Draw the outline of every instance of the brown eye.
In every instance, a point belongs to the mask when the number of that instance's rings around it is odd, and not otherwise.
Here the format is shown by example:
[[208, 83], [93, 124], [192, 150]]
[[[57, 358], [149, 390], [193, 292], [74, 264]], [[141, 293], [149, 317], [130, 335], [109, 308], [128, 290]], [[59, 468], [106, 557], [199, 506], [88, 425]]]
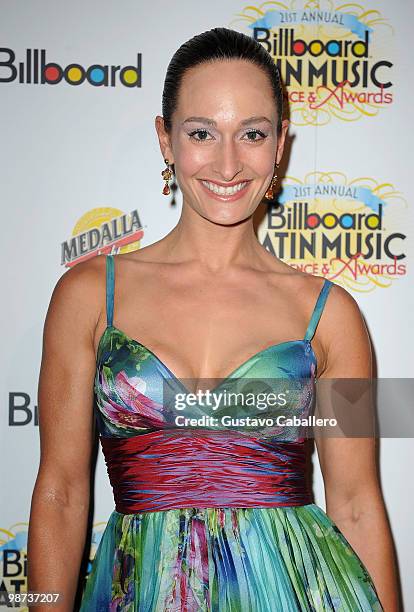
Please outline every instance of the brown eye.
[[[198, 129], [193, 131], [188, 134], [191, 139], [198, 141], [203, 141], [210, 140], [206, 137], [210, 134], [209, 133], [207, 130], [203, 129]], [[200, 138], [195, 138], [196, 133], [197, 134], [201, 136]]]

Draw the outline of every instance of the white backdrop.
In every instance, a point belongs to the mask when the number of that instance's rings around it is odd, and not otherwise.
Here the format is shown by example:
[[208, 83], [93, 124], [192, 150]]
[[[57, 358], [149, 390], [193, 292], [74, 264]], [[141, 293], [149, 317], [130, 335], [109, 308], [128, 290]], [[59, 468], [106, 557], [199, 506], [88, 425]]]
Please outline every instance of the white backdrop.
[[[169, 59], [181, 43], [196, 34], [216, 26], [232, 27], [253, 36], [253, 25], [264, 27], [281, 37], [293, 30], [295, 39], [360, 43], [355, 52], [363, 54], [362, 42], [368, 36], [368, 57], [335, 58], [335, 43], [314, 58], [308, 51], [302, 58], [302, 78], [287, 84], [291, 102], [291, 125], [281, 199], [286, 211], [307, 202], [311, 213], [375, 213], [382, 204], [382, 228], [370, 228], [382, 247], [388, 239], [391, 253], [350, 260], [345, 250], [345, 234], [356, 240], [357, 229], [318, 228], [315, 253], [284, 252], [283, 259], [295, 267], [313, 263], [314, 274], [324, 274], [349, 290], [357, 300], [367, 322], [375, 352], [379, 377], [413, 378], [412, 347], [413, 336], [412, 237], [414, 229], [410, 190], [413, 81], [412, 55], [409, 49], [414, 12], [411, 4], [400, 0], [391, 3], [379, 0], [340, 7], [333, 2], [295, 2], [296, 11], [287, 3], [247, 5], [241, 1], [194, 3], [186, 0], [170, 3], [154, 0], [151, 4], [129, 0], [116, 2], [45, 0], [26, 2], [0, 1], [1, 206], [6, 246], [1, 267], [3, 340], [2, 363], [1, 477], [2, 497], [0, 521], [3, 585], [8, 591], [25, 590], [25, 560], [30, 500], [39, 460], [39, 439], [35, 416], [43, 323], [53, 287], [68, 265], [75, 265], [83, 255], [73, 251], [65, 260], [65, 245], [81, 245], [81, 234], [96, 227], [100, 236], [105, 224], [126, 214], [127, 224], [133, 210], [143, 226], [105, 245], [114, 251], [144, 247], [166, 234], [177, 223], [182, 202], [178, 191], [175, 209], [163, 195], [160, 173], [164, 166], [156, 137], [153, 118], [161, 112], [162, 85]], [[412, 491], [410, 464], [414, 458], [411, 438], [381, 440], [382, 483], [398, 553], [406, 610], [414, 609]], [[95, 65], [136, 66], [140, 53], [139, 87], [122, 84], [119, 69], [113, 86], [95, 86], [87, 81], [73, 85], [81, 71]], [[97, 465], [92, 557], [114, 503], [101, 453]], [[44, 49], [47, 63], [79, 64], [58, 84], [35, 82], [34, 63]], [[334, 86], [332, 69], [336, 68], [340, 77], [345, 66], [357, 65], [368, 74], [367, 83]], [[259, 231], [259, 239], [281, 257], [279, 234], [266, 215]], [[315, 454], [315, 501], [325, 509], [321, 474]], [[342, 233], [342, 243], [336, 252], [322, 253], [322, 236], [332, 240]], [[310, 64], [320, 68], [326, 64], [327, 81], [308, 82]], [[297, 65], [289, 50], [278, 58], [285, 82], [289, 65]], [[311, 230], [302, 231], [297, 225], [288, 229], [285, 245], [291, 246], [293, 237], [310, 236]], [[124, 70], [125, 81], [133, 85], [138, 71]], [[99, 79], [102, 70], [97, 66], [90, 79]], [[364, 227], [359, 233], [365, 241], [370, 230]], [[53, 66], [48, 68], [49, 81], [57, 72]], [[91, 249], [85, 255], [96, 256], [100, 251]], [[390, 84], [382, 88], [372, 80]], [[402, 255], [395, 263], [391, 256]]]

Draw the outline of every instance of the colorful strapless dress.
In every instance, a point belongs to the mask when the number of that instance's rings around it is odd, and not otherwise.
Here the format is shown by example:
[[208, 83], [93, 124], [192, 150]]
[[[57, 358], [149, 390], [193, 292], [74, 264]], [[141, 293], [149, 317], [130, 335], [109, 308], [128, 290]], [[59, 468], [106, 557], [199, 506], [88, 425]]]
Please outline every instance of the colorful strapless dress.
[[[383, 611], [378, 595], [367, 569], [340, 530], [321, 508], [313, 502], [307, 478], [308, 455], [305, 438], [250, 433], [242, 428], [184, 428], [176, 424], [176, 412], [163, 400], [168, 390], [186, 391], [185, 386], [150, 349], [113, 326], [114, 296], [114, 255], [106, 255], [106, 291], [107, 325], [99, 344], [94, 388], [98, 431], [114, 496], [115, 507], [103, 532], [82, 597], [80, 612], [180, 612], [213, 611], [218, 612]], [[304, 338], [270, 346], [254, 355], [238, 367], [216, 387], [214, 392], [239, 379], [280, 379], [305, 381], [296, 401], [300, 415], [310, 414], [314, 398], [316, 375], [316, 358], [311, 342], [332, 283], [325, 279]], [[201, 416], [202, 408], [195, 406], [186, 416]]]

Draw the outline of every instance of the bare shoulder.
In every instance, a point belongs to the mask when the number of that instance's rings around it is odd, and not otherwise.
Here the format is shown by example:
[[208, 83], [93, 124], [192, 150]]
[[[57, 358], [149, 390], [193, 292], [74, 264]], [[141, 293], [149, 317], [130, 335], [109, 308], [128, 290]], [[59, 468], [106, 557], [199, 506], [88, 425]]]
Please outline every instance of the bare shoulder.
[[61, 325], [64, 318], [67, 328], [79, 326], [88, 331], [92, 332], [98, 321], [104, 306], [105, 284], [105, 256], [97, 256], [78, 263], [63, 273], [56, 283], [52, 293], [47, 315], [46, 325]]
[[331, 281], [331, 285], [319, 323], [317, 331], [317, 335], [325, 356], [323, 366], [320, 371], [320, 375], [334, 377], [350, 377], [369, 376], [371, 368], [371, 346], [368, 332], [365, 321], [357, 301], [347, 289]]
[[65, 271], [59, 279], [56, 285], [56, 288], [64, 287], [67, 290], [77, 291], [87, 289], [89, 283], [97, 281], [101, 275], [102, 271], [105, 267], [106, 257], [105, 255], [99, 255], [77, 263]]
[[[363, 321], [362, 315], [358, 304], [356, 300], [348, 290], [333, 281], [329, 281], [331, 285], [329, 291], [324, 310], [323, 319], [323, 325], [325, 330], [330, 333], [329, 335], [333, 337], [335, 332], [347, 330], [351, 327], [360, 326]], [[319, 284], [321, 288], [326, 280], [322, 277], [314, 277], [318, 279]]]
[[314, 305], [326, 283], [328, 292], [326, 298], [319, 325], [320, 336], [325, 338], [325, 343], [329, 343], [329, 339], [333, 339], [338, 332], [361, 323], [362, 318], [360, 310], [357, 302], [350, 292], [337, 283], [322, 276], [299, 272], [299, 276], [296, 275], [291, 278], [291, 285], [295, 287], [295, 292], [299, 295], [309, 311]]
[[[370, 367], [371, 353], [369, 337], [363, 316], [356, 300], [349, 291], [334, 281], [318, 275], [311, 274], [291, 268], [286, 265], [279, 268], [279, 273], [274, 275], [273, 282], [283, 286], [286, 292], [286, 300], [300, 310], [306, 326], [309, 322], [323, 287], [327, 284], [328, 290], [312, 341], [318, 363], [318, 376], [343, 377], [358, 377], [357, 372], [363, 372], [362, 376], [368, 375], [368, 371]], [[285, 280], [281, 282], [281, 273]]]

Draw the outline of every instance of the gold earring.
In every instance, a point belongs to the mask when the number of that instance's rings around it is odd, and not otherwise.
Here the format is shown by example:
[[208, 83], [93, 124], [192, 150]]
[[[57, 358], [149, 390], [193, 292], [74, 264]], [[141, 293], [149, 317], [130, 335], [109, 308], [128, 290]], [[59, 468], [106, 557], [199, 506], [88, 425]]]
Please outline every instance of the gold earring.
[[165, 184], [162, 192], [165, 196], [170, 194], [170, 190], [168, 182], [172, 177], [173, 174], [169, 167], [168, 168], [169, 160], [166, 158], [164, 158], [164, 162], [165, 162], [167, 166], [168, 167], [161, 172], [162, 177], [165, 182]]
[[[269, 200], [273, 200], [275, 191], [275, 187], [277, 182], [277, 176], [276, 171], [273, 175], [271, 182], [265, 194], [265, 198]], [[275, 171], [279, 166], [279, 164], [275, 163]]]

